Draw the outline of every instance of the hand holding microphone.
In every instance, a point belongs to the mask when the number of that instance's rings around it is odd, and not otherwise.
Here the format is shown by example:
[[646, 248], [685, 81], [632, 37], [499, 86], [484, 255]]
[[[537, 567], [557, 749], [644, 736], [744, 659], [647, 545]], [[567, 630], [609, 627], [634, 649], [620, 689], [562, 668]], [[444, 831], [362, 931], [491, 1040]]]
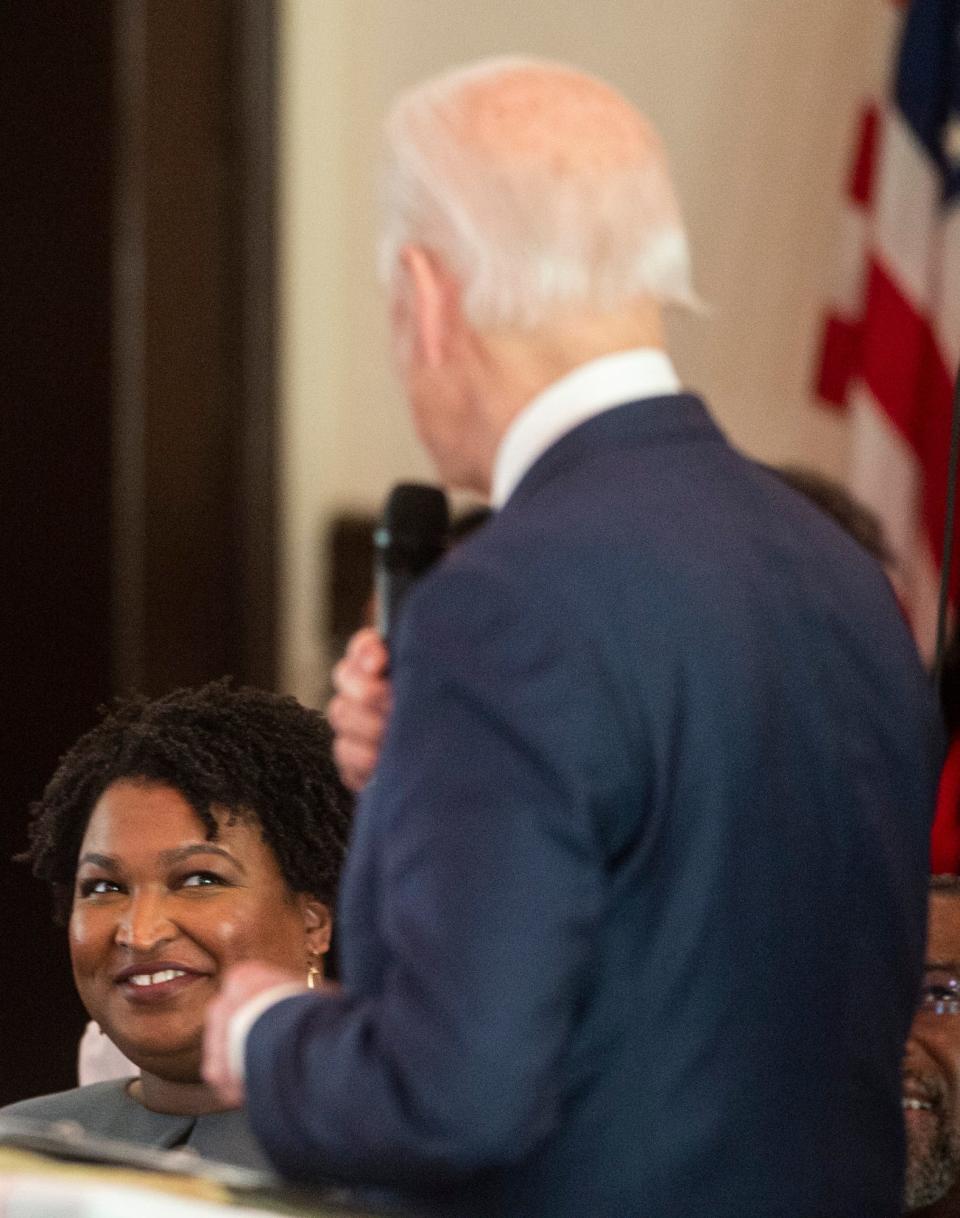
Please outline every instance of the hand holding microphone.
[[333, 755], [344, 785], [357, 793], [366, 785], [376, 765], [391, 706], [391, 688], [388, 676], [389, 654], [381, 637], [373, 628], [367, 627], [352, 635], [344, 656], [333, 669], [332, 680], [336, 692], [327, 707], [327, 717], [334, 731]]

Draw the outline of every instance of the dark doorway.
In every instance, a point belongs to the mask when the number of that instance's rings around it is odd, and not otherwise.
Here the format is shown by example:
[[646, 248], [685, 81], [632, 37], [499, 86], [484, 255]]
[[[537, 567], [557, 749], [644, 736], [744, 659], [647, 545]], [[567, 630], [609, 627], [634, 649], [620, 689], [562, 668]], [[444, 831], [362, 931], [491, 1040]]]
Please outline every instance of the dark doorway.
[[74, 1084], [77, 1041], [84, 1017], [71, 986], [63, 929], [51, 926], [48, 897], [10, 856], [25, 845], [25, 816], [62, 754], [113, 693], [136, 688], [152, 694], [225, 674], [270, 687], [275, 675], [273, 227], [274, 4], [269, 0], [93, 0], [18, 0], [0, 7], [0, 264], [5, 269], [0, 318], [4, 352], [0, 365], [0, 594], [3, 606], [4, 704], [0, 727], [0, 867], [4, 932], [0, 938], [0, 1103]]

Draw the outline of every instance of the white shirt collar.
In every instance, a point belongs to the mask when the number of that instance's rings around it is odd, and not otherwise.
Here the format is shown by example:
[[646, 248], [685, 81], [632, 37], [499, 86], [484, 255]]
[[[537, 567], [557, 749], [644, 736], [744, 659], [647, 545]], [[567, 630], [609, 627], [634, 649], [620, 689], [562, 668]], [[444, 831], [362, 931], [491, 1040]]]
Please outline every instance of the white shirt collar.
[[598, 358], [576, 368], [538, 394], [512, 421], [498, 447], [493, 468], [491, 502], [494, 509], [502, 507], [526, 473], [541, 455], [566, 433], [595, 415], [626, 402], [677, 393], [681, 387], [670, 358], [660, 349], [638, 348]]

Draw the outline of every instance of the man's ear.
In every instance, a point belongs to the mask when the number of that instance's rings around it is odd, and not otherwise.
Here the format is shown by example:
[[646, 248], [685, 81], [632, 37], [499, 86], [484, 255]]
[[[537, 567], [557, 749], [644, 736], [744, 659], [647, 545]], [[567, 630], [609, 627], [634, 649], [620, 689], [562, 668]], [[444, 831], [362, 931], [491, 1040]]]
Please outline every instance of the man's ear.
[[427, 367], [436, 368], [444, 362], [450, 347], [455, 326], [460, 316], [459, 288], [457, 282], [435, 255], [418, 245], [405, 245], [400, 251], [399, 258], [405, 274], [408, 317], [415, 345]]
[[333, 924], [332, 914], [328, 906], [307, 894], [299, 894], [299, 898], [305, 934], [307, 953], [308, 957], [315, 958], [323, 956], [329, 951]]

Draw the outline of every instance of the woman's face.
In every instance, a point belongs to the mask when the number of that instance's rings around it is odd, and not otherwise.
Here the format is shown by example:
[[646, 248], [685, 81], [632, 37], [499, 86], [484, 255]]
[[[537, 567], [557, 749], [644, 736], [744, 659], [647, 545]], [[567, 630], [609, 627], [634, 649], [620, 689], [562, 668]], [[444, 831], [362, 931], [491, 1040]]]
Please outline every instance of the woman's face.
[[272, 963], [304, 979], [309, 959], [327, 950], [330, 930], [329, 910], [311, 897], [289, 891], [271, 849], [262, 841], [258, 824], [241, 820], [228, 825], [226, 814], [217, 814], [218, 839], [206, 841], [204, 826], [181, 794], [168, 786], [122, 780], [109, 785], [94, 807], [80, 849], [69, 932], [72, 963], [78, 991], [89, 1012], [126, 1055], [146, 1072], [174, 1081], [199, 1081], [204, 1012], [230, 964], [253, 958]]

